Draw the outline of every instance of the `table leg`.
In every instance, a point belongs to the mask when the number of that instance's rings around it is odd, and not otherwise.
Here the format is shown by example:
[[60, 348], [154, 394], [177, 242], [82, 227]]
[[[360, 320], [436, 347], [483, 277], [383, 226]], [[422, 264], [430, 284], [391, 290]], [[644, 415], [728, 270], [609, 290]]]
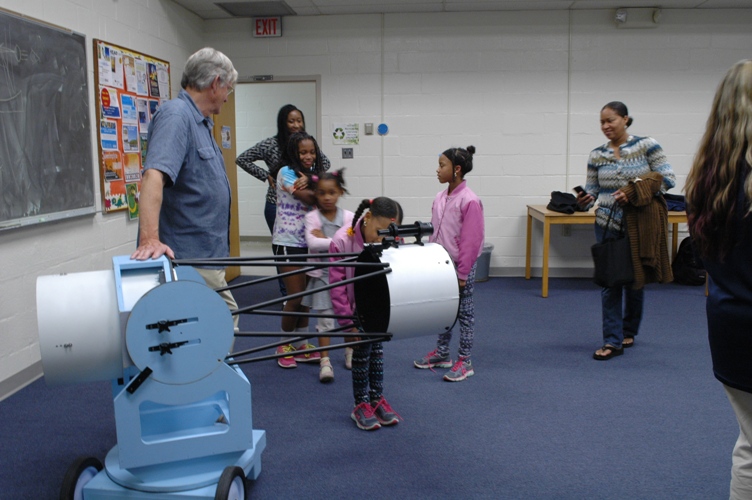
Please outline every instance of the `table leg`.
[[542, 276], [542, 297], [546, 298], [548, 295], [549, 262], [550, 231], [550, 223], [547, 217], [544, 221], [543, 234], [543, 253]]
[[527, 219], [527, 227], [526, 250], [526, 258], [525, 277], [528, 281], [531, 277], [531, 263], [532, 241], [532, 224], [533, 218], [529, 213]]

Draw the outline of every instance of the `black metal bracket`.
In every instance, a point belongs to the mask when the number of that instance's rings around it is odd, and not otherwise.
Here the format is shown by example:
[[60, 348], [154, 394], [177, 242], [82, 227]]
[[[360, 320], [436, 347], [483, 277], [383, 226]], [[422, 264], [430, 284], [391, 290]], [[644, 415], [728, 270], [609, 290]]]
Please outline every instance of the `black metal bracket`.
[[126, 390], [129, 394], [133, 394], [154, 371], [148, 367], [148, 366], [136, 376], [128, 386]]

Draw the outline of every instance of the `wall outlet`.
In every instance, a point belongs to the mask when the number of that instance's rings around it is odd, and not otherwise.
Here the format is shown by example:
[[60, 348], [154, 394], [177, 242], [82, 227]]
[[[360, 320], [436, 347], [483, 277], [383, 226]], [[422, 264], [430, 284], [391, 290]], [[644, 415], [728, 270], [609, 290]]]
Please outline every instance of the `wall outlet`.
[[561, 226], [561, 236], [566, 237], [570, 237], [571, 235], [571, 231], [572, 229], [570, 224], [564, 224], [562, 225]]
[[353, 157], [353, 148], [342, 148], [342, 158], [345, 159], [352, 159]]

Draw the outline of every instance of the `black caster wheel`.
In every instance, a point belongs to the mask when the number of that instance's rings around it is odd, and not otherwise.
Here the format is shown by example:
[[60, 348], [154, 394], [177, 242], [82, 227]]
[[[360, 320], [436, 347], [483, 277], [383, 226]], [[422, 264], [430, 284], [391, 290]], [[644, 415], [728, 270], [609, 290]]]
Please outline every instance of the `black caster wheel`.
[[237, 466], [228, 466], [223, 471], [218, 482], [215, 496], [215, 500], [246, 500], [245, 483], [245, 474], [242, 468]]
[[217, 492], [214, 496], [214, 500], [245, 500], [245, 473], [242, 468], [235, 465], [229, 465], [223, 470], [221, 475], [217, 484]]
[[80, 457], [69, 467], [64, 477], [60, 494], [60, 500], [84, 500], [83, 490], [84, 486], [96, 476], [103, 468], [101, 461], [94, 457]]

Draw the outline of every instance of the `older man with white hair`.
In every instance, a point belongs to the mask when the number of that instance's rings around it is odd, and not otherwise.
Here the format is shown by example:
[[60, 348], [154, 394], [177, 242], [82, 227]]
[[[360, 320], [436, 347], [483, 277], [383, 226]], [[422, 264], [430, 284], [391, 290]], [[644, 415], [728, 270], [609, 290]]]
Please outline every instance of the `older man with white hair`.
[[[228, 257], [231, 192], [221, 151], [212, 135], [213, 122], [209, 116], [219, 113], [236, 83], [238, 74], [229, 58], [213, 48], [203, 48], [191, 56], [186, 63], [181, 82], [182, 89], [176, 98], [162, 104], [152, 119], [147, 137], [148, 145], [142, 181], [139, 205], [140, 218], [138, 247], [131, 257], [140, 260], [159, 257], [165, 254], [171, 258], [192, 259]], [[211, 288], [226, 286], [224, 267], [196, 268]], [[230, 291], [221, 294], [232, 310], [237, 307]]]

